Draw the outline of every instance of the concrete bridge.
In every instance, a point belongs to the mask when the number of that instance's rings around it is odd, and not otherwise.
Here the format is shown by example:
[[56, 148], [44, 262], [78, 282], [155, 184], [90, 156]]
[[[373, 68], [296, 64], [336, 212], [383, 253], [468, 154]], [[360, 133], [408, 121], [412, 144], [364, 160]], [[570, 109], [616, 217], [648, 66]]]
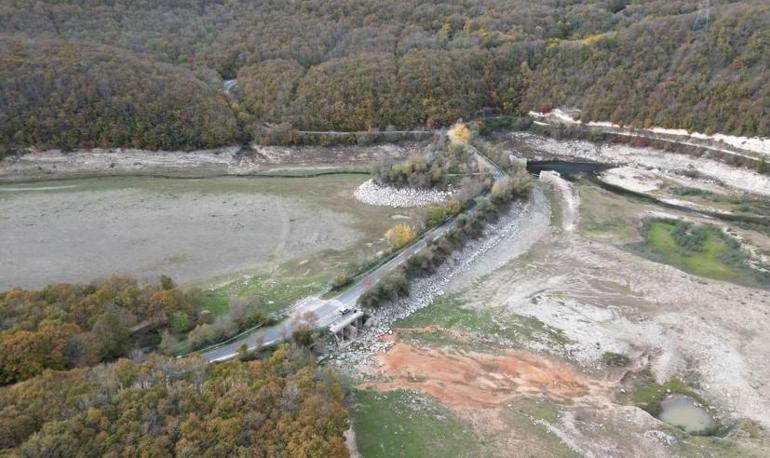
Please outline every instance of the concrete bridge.
[[364, 315], [362, 311], [354, 309], [341, 317], [331, 324], [329, 325], [328, 329], [334, 336], [338, 345], [342, 345], [356, 338], [359, 330], [363, 325], [363, 317]]

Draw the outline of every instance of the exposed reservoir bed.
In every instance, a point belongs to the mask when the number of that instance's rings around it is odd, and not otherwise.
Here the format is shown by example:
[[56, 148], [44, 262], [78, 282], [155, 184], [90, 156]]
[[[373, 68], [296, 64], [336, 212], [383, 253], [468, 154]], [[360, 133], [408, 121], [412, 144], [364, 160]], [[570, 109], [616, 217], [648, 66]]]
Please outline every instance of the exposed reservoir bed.
[[0, 290], [16, 287], [34, 288], [54, 282], [85, 282], [114, 274], [130, 275], [142, 279], [167, 274], [187, 285], [255, 269], [270, 269], [294, 259], [298, 262], [296, 275], [336, 269], [338, 265], [381, 249], [379, 239], [394, 222], [393, 215], [414, 216], [412, 211], [367, 206], [353, 199], [353, 191], [368, 177], [360, 175], [337, 175], [309, 178], [239, 178], [233, 177], [194, 179], [135, 178], [101, 178], [0, 185]]

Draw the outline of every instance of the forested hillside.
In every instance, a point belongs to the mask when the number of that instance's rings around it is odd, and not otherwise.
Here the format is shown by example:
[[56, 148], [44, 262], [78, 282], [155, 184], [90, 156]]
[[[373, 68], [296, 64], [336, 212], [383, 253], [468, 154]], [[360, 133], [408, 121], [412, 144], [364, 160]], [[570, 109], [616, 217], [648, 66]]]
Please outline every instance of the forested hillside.
[[133, 349], [143, 344], [132, 336], [132, 328], [165, 328], [175, 332], [185, 332], [195, 325], [203, 298], [199, 290], [185, 291], [176, 288], [167, 276], [159, 285], [150, 284], [141, 286], [134, 280], [114, 277], [108, 280], [97, 281], [87, 285], [55, 284], [39, 290], [26, 290], [16, 289], [0, 292], [0, 367], [0, 385], [17, 382], [38, 375], [46, 369], [66, 369], [93, 365], [127, 355]]
[[770, 85], [767, 80], [770, 67], [770, 2], [764, 7], [755, 9], [734, 7], [729, 14], [717, 17], [706, 29], [693, 32], [691, 16], [665, 17], [634, 24], [619, 33], [610, 32], [575, 41], [565, 41], [547, 50], [545, 58], [531, 78], [524, 105], [533, 108], [565, 105], [583, 108], [583, 120], [605, 120], [642, 127], [660, 126], [692, 130], [729, 132], [746, 135], [758, 134], [765, 136], [770, 135]]
[[129, 52], [105, 46], [75, 45], [56, 42], [34, 42], [0, 38], [0, 142], [61, 148], [118, 146], [157, 149], [187, 149], [217, 146], [233, 142], [236, 130], [235, 118], [221, 93], [196, 78], [189, 70], [143, 59]]
[[325, 457], [348, 456], [341, 433], [348, 427], [343, 387], [330, 371], [316, 367], [313, 357], [301, 350], [284, 346], [277, 349], [269, 359], [244, 363], [236, 361], [214, 365], [197, 358], [173, 359], [154, 356], [143, 362], [122, 359], [112, 364], [67, 371], [47, 371], [37, 377], [0, 390], [0, 454], [15, 456], [176, 456]]
[[[423, 126], [429, 120], [444, 125], [460, 117], [475, 117], [483, 107], [509, 115], [558, 106], [582, 109], [584, 119], [770, 136], [770, 95], [766, 79], [770, 57], [770, 4], [763, 0], [714, 2], [707, 15], [701, 0], [585, 0], [532, 2], [527, 0], [464, 0], [453, 2], [408, 0], [286, 1], [157, 0], [153, 1], [41, 0], [31, 6], [24, 0], [0, 0], [0, 86], [0, 145], [83, 146], [139, 146], [149, 148], [197, 148], [241, 141], [265, 123], [290, 122], [295, 128], [348, 130]], [[221, 89], [222, 80], [238, 77], [235, 99], [229, 105]]]

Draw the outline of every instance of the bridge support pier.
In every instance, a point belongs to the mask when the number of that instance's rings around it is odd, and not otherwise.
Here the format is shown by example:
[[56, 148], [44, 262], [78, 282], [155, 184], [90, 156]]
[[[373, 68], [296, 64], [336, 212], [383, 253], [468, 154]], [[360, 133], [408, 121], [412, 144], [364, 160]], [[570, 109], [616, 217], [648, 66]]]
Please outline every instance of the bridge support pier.
[[337, 345], [342, 345], [355, 339], [358, 335], [360, 329], [363, 325], [363, 313], [360, 311], [355, 311], [348, 316], [344, 316], [333, 323], [329, 327], [329, 329], [335, 337]]

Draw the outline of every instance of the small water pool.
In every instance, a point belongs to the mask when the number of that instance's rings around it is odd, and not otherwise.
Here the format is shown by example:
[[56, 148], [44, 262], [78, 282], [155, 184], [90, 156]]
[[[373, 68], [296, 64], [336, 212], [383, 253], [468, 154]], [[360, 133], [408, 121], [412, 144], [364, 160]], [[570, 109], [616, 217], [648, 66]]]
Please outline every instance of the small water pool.
[[688, 396], [682, 395], [671, 395], [662, 401], [661, 406], [661, 412], [659, 417], [662, 421], [682, 429], [689, 433], [702, 433], [715, 425], [715, 421], [705, 408], [699, 405], [695, 400]]
[[537, 175], [543, 170], [559, 172], [562, 176], [571, 177], [583, 173], [589, 174], [606, 170], [613, 167], [612, 165], [593, 162], [576, 162], [557, 160], [549, 160], [545, 161], [527, 161], [527, 170], [531, 173]]

